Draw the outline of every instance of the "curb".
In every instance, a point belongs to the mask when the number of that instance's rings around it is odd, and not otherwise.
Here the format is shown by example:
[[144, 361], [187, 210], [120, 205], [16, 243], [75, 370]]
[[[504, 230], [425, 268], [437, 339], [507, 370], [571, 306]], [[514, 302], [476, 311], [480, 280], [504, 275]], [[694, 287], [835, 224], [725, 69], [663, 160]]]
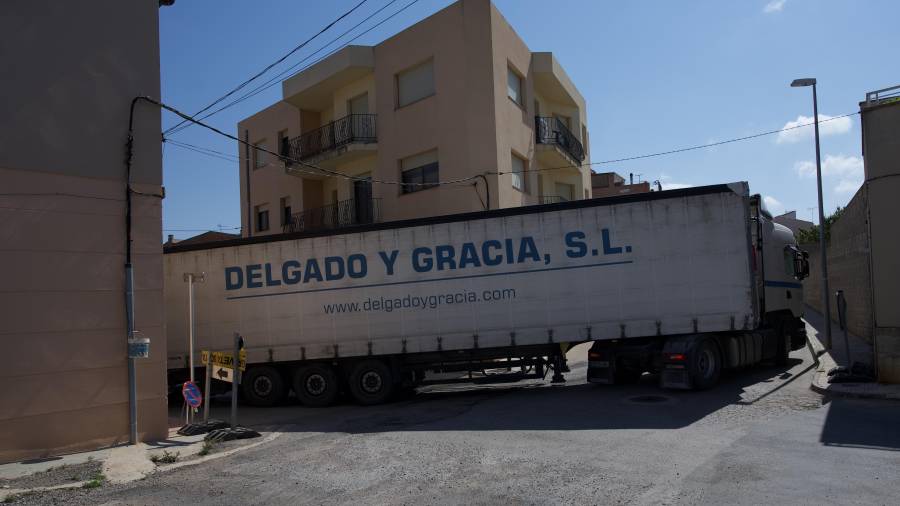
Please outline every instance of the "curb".
[[[180, 468], [199, 464], [225, 457], [230, 456], [243, 451], [251, 449], [274, 440], [281, 436], [283, 432], [272, 432], [259, 440], [247, 445], [237, 447], [218, 453], [213, 453], [193, 460], [178, 462], [161, 467], [157, 466], [151, 471], [147, 473], [133, 473], [131, 479], [121, 480], [114, 482], [117, 484], [127, 483], [140, 480], [150, 475]], [[0, 489], [0, 502], [5, 501], [10, 497], [20, 495], [38, 493], [55, 490], [81, 488], [90, 481], [80, 481], [76, 482], [44, 487], [36, 487], [28, 489]], [[104, 462], [104, 471], [106, 466], [106, 462]], [[146, 448], [143, 453], [147, 453]]]
[[816, 350], [820, 364], [813, 375], [810, 386], [811, 390], [824, 396], [835, 398], [869, 399], [880, 400], [900, 400], [900, 387], [884, 385], [877, 383], [828, 383], [828, 372], [837, 365], [830, 353], [814, 336], [808, 335], [809, 344]]

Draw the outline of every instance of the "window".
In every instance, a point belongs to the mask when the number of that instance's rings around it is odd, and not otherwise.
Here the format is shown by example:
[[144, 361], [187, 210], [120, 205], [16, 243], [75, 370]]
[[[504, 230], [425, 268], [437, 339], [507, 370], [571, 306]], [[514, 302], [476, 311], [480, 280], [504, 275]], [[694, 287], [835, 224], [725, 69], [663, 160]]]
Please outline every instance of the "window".
[[570, 201], [574, 200], [574, 185], [563, 183], [556, 182], [555, 185], [555, 189], [558, 197], [565, 201]]
[[281, 217], [281, 225], [285, 225], [289, 224], [292, 220], [292, 216], [291, 203], [290, 197], [284, 197], [280, 199]]
[[263, 167], [267, 164], [266, 159], [266, 152], [261, 150], [265, 148], [265, 140], [261, 140], [253, 143], [253, 165], [254, 169], [259, 169]]
[[435, 187], [439, 181], [439, 173], [438, 154], [436, 149], [428, 152], [412, 156], [405, 159], [401, 160], [401, 180], [403, 184], [401, 187], [401, 193], [404, 194], [412, 193]]
[[256, 231], [261, 232], [269, 230], [269, 212], [266, 206], [256, 206]]
[[514, 153], [511, 156], [512, 165], [511, 166], [512, 186], [519, 191], [526, 192], [526, 161]]
[[287, 130], [283, 130], [278, 132], [278, 150], [279, 154], [283, 157], [290, 157], [290, 141]]
[[433, 70], [433, 61], [430, 60], [417, 66], [397, 74], [396, 78], [397, 88], [397, 106], [402, 107], [432, 95], [435, 93]]
[[508, 67], [507, 90], [509, 98], [519, 105], [524, 107], [524, 99], [522, 81], [521, 77], [512, 67]]
[[369, 94], [366, 93], [350, 99], [348, 102], [348, 108], [349, 114], [369, 114], [368, 95]]

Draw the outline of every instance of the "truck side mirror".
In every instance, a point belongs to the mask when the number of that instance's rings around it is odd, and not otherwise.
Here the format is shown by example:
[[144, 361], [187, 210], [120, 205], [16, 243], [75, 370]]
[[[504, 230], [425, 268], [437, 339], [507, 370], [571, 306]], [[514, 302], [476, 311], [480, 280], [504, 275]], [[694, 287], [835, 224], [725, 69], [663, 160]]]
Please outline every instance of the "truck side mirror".
[[799, 281], [809, 276], [809, 263], [808, 259], [809, 255], [806, 251], [798, 250], [794, 250], [794, 270], [795, 276]]

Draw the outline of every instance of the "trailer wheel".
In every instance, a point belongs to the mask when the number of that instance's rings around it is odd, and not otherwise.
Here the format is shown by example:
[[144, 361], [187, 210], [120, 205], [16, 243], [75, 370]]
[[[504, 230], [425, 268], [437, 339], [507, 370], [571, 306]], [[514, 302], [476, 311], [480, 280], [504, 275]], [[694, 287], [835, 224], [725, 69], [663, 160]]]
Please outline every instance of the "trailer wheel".
[[694, 389], [703, 390], [708, 389], [714, 386], [718, 383], [720, 377], [722, 366], [722, 362], [721, 355], [718, 348], [713, 340], [707, 338], [699, 342], [696, 347], [690, 355], [689, 372]]
[[300, 366], [293, 375], [293, 390], [300, 401], [305, 405], [315, 407], [329, 406], [335, 402], [340, 392], [337, 375], [330, 366], [323, 364], [314, 364], [306, 366]]
[[251, 405], [258, 406], [272, 406], [279, 402], [284, 398], [286, 391], [284, 381], [278, 370], [270, 366], [258, 366], [249, 368], [242, 376], [241, 381], [241, 390], [245, 400]]
[[349, 376], [349, 389], [352, 395], [360, 404], [369, 405], [384, 403], [390, 398], [394, 390], [394, 382], [390, 367], [381, 360], [363, 360], [353, 367]]

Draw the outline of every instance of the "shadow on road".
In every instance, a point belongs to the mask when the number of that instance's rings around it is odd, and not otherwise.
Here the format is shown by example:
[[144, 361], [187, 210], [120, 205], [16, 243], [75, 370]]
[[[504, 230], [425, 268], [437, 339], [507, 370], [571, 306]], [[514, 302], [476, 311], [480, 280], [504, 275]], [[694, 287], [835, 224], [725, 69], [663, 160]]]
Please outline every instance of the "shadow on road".
[[[274, 428], [285, 431], [363, 433], [397, 431], [490, 431], [521, 430], [548, 431], [627, 429], [675, 429], [687, 426], [729, 405], [755, 403], [781, 389], [810, 370], [796, 357], [788, 367], [776, 368], [762, 366], [725, 374], [717, 388], [704, 392], [661, 390], [657, 385], [657, 377], [645, 374], [640, 384], [611, 386], [584, 384], [586, 362], [571, 362], [570, 383], [560, 385], [538, 382], [490, 385], [455, 385], [424, 388], [410, 398], [386, 405], [369, 407], [347, 404], [326, 408], [307, 408], [292, 402], [272, 408], [241, 407], [240, 422], [259, 429]], [[227, 402], [211, 405], [212, 417], [227, 419]], [[641, 403], [641, 399], [657, 402]]]
[[871, 401], [841, 398], [835, 398], [829, 402], [828, 413], [820, 438], [822, 444], [830, 446], [892, 450], [900, 450], [900, 403], [893, 401]]

